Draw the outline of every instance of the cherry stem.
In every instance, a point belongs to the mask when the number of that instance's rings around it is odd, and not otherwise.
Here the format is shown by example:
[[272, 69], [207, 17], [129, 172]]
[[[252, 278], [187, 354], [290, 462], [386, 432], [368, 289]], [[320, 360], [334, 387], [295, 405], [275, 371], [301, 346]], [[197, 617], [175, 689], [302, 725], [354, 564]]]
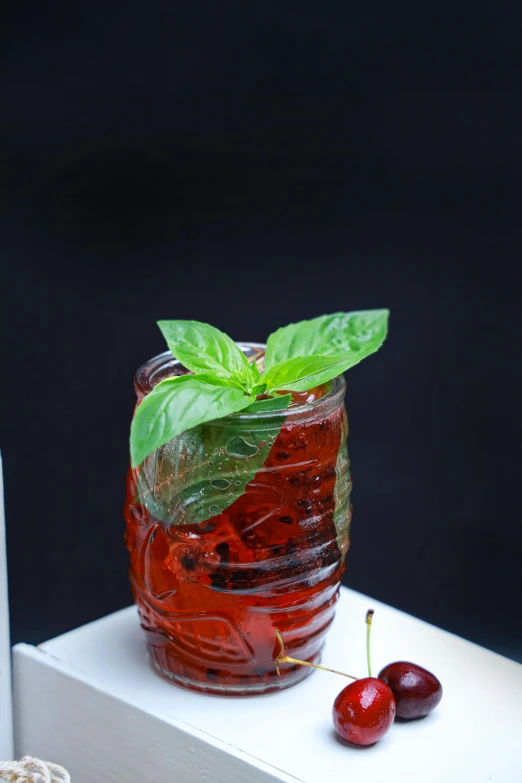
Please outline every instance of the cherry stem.
[[368, 673], [369, 677], [372, 677], [371, 668], [370, 645], [370, 636], [372, 620], [374, 612], [374, 609], [368, 609], [366, 616], [366, 620], [367, 630], [366, 641], [367, 659]]
[[296, 659], [286, 655], [283, 640], [281, 634], [278, 629], [274, 630], [280, 646], [280, 652], [275, 661], [277, 673], [279, 676], [281, 673], [279, 668], [279, 664], [284, 663], [292, 663], [306, 666], [337, 674], [357, 681], [358, 678], [352, 675], [329, 668], [298, 659]]

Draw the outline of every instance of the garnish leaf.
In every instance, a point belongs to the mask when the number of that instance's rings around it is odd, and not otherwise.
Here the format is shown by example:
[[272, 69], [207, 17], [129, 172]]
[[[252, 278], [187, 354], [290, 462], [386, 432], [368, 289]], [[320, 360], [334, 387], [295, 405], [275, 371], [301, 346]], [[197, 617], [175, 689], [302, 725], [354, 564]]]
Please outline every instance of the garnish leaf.
[[249, 363], [250, 368], [253, 375], [256, 381], [256, 383], [259, 383], [261, 376], [259, 369], [256, 362], [254, 361], [251, 363]]
[[247, 484], [252, 481], [264, 464], [277, 437], [284, 419], [284, 412], [274, 412], [273, 416], [264, 417], [254, 422], [239, 416], [231, 416], [224, 420], [207, 422], [184, 432], [167, 443], [146, 459], [136, 473], [139, 499], [158, 520], [171, 525], [198, 524], [221, 514], [243, 495]]
[[267, 385], [267, 392], [270, 393], [276, 390], [295, 391], [306, 391], [325, 383], [359, 362], [363, 357], [354, 353], [340, 356], [316, 356], [298, 357], [281, 362], [271, 368], [263, 378]]
[[134, 468], [141, 464], [147, 456], [179, 434], [202, 423], [223, 417], [247, 407], [254, 400], [237, 389], [225, 384], [223, 380], [210, 375], [192, 376], [188, 375], [169, 378], [159, 383], [143, 400], [136, 410], [131, 426], [130, 444], [131, 450], [131, 463]]
[[329, 356], [352, 356], [357, 357], [346, 369], [377, 350], [383, 343], [387, 333], [389, 309], [358, 311], [346, 313], [341, 312], [291, 324], [278, 330], [268, 337], [265, 361], [265, 370], [269, 370], [282, 361], [298, 357]]
[[291, 394], [286, 394], [284, 395], [277, 395], [265, 399], [257, 400], [242, 411], [244, 413], [257, 413], [265, 411], [274, 411], [285, 410], [289, 405], [291, 401]]
[[227, 379], [229, 384], [250, 392], [250, 388], [258, 381], [257, 373], [252, 368], [243, 352], [230, 337], [214, 327], [198, 321], [174, 320], [170, 321], [159, 321], [158, 325], [162, 332], [173, 355], [188, 369], [196, 373], [211, 373], [218, 377]]

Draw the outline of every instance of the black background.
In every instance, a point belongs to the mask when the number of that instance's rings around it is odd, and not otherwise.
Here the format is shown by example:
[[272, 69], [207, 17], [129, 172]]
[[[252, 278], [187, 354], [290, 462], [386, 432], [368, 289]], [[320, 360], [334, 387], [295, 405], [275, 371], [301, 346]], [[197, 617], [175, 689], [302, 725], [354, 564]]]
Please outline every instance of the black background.
[[326, 312], [388, 306], [393, 311], [389, 338], [381, 352], [349, 372], [347, 402], [351, 425], [349, 445], [355, 479], [353, 540], [345, 584], [521, 660], [521, 396], [520, 392], [522, 116], [519, 3], [351, 4], [241, 0], [237, 2], [7, 4], [2, 25], [2, 364], [2, 448], [5, 474], [13, 640], [40, 641], [130, 603], [121, 517], [135, 367], [164, 347], [154, 321], [162, 317], [208, 320], [237, 338], [261, 341], [279, 325]]

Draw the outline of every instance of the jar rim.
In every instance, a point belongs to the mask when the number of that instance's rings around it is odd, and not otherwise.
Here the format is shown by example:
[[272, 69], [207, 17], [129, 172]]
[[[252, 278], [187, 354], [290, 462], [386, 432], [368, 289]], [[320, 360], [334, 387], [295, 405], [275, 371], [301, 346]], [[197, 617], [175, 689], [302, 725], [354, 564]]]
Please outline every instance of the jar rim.
[[[342, 373], [333, 379], [327, 392], [317, 400], [290, 408], [253, 412], [248, 413], [241, 411], [227, 415], [221, 420], [231, 419], [245, 421], [265, 421], [284, 414], [286, 422], [299, 421], [325, 415], [337, 407], [343, 400], [346, 390], [346, 382]], [[135, 388], [138, 398], [142, 398], [151, 391], [158, 382], [177, 375], [185, 375], [187, 371], [181, 362], [174, 358], [170, 350], [166, 350], [150, 359], [139, 367], [135, 374], [134, 381]], [[237, 345], [244, 352], [259, 359], [265, 351], [267, 345], [260, 343], [238, 341]]]

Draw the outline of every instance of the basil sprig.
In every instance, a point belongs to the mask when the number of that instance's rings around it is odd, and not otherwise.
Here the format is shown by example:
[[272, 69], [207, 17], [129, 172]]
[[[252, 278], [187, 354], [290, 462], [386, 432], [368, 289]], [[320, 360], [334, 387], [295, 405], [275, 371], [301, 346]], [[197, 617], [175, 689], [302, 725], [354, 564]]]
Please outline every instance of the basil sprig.
[[251, 394], [259, 379], [259, 373], [249, 363], [245, 355], [231, 338], [216, 328], [202, 322], [177, 320], [175, 321], [159, 321], [158, 325], [172, 353], [186, 368], [194, 373], [205, 373], [224, 380], [231, 386], [241, 390], [246, 394]]
[[[159, 326], [173, 355], [193, 374], [166, 379], [158, 384], [137, 407], [131, 428], [130, 442], [132, 467], [137, 467], [152, 453], [181, 433], [203, 424], [241, 411], [250, 414], [287, 408], [291, 400], [289, 391], [304, 391], [327, 382], [379, 349], [386, 338], [389, 310], [370, 310], [347, 313], [336, 313], [289, 325], [278, 330], [268, 337], [264, 371], [260, 374], [256, 364], [249, 364], [247, 358], [230, 337], [210, 325], [194, 321], [159, 321]], [[268, 395], [268, 399], [256, 400], [258, 395]], [[276, 392], [288, 392], [284, 396]]]

